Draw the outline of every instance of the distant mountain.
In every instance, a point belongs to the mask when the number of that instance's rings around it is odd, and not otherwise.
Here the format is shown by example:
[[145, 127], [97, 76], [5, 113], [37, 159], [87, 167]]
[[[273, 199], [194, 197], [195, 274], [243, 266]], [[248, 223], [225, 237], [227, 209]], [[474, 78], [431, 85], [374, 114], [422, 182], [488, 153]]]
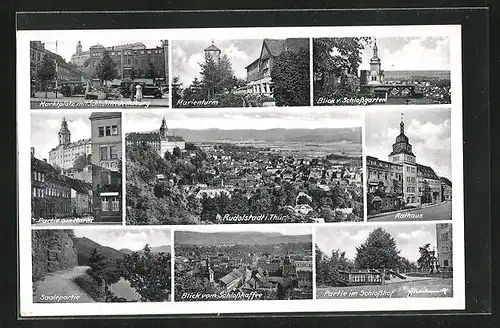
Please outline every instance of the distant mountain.
[[117, 250], [113, 248], [101, 245], [90, 239], [85, 237], [80, 238], [76, 238], [75, 246], [79, 265], [88, 265], [88, 261], [93, 252], [97, 247], [98, 252], [104, 256], [109, 259], [124, 259], [124, 253]]
[[[161, 245], [163, 246], [151, 247], [150, 248], [152, 253], [170, 253], [171, 251], [171, 247], [168, 245]], [[129, 249], [125, 249], [127, 248], [123, 249], [118, 250], [123, 253], [128, 255], [134, 252], [142, 253], [143, 251], [143, 249], [134, 251]]]
[[321, 143], [344, 142], [361, 143], [361, 126], [356, 128], [314, 129], [280, 129], [282, 128], [263, 130], [252, 130], [248, 129], [236, 130], [225, 130], [213, 128], [201, 130], [179, 129], [173, 129], [169, 130], [169, 134], [174, 134], [181, 137], [186, 141], [190, 142], [229, 141], [250, 141], [289, 142], [316, 142]]
[[231, 245], [235, 244], [244, 245], [266, 245], [288, 243], [312, 243], [311, 235], [285, 235], [278, 233], [245, 232], [228, 232], [206, 233], [202, 233], [190, 231], [175, 231], [175, 244], [194, 245], [211, 245], [222, 244]]
[[129, 249], [126, 248], [118, 250], [124, 254], [131, 254], [133, 251]]
[[399, 79], [407, 77], [422, 77], [433, 78], [450, 79], [450, 70], [416, 70], [412, 71], [384, 70], [384, 77], [387, 79]]

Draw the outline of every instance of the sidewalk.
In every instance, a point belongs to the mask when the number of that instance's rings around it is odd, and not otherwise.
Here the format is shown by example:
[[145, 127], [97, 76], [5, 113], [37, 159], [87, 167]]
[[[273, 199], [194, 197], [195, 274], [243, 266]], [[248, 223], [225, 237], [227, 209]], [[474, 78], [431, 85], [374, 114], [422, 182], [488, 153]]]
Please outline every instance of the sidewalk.
[[383, 216], [399, 213], [401, 213], [413, 211], [424, 208], [428, 208], [437, 206], [445, 204], [448, 201], [443, 201], [443, 202], [432, 204], [423, 204], [417, 207], [413, 208], [404, 209], [393, 211], [380, 213], [372, 215], [367, 215], [367, 218], [371, 219]]

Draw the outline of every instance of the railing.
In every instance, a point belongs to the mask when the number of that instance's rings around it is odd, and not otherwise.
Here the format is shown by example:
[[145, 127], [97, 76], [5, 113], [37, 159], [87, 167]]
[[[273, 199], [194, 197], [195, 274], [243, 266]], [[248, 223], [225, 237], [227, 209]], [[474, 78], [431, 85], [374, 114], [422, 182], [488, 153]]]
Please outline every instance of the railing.
[[340, 271], [339, 273], [342, 279], [351, 285], [376, 284], [384, 284], [384, 279], [382, 272], [350, 272]]

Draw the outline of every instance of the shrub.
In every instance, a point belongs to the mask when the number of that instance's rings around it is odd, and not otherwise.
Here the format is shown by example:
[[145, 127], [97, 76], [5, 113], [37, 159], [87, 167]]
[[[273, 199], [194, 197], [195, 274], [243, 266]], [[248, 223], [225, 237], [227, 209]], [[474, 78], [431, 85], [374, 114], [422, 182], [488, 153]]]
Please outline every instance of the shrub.
[[97, 302], [105, 302], [105, 291], [104, 286], [99, 284], [96, 279], [91, 276], [91, 268], [87, 272], [73, 279], [74, 282], [79, 286], [90, 296]]

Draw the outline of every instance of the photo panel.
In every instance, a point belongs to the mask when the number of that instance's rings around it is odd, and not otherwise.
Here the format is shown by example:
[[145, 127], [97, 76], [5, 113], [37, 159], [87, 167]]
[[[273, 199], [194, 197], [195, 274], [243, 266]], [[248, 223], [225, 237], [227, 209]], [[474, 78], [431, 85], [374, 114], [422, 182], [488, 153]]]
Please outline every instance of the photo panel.
[[84, 229], [32, 230], [32, 246], [33, 303], [97, 303], [136, 302], [171, 302], [171, 233], [169, 228], [142, 229], [110, 228], [102, 229], [86, 228]]
[[365, 116], [367, 179], [366, 191], [367, 195], [367, 213], [369, 222], [384, 221], [397, 221], [452, 220], [452, 210], [451, 117], [451, 109], [436, 108], [404, 110], [407, 108], [398, 108], [398, 110], [389, 110], [373, 112], [368, 111]]
[[159, 113], [151, 112], [126, 113], [126, 176], [127, 204], [126, 223], [132, 225], [215, 224], [292, 223], [314, 223], [356, 221], [363, 221], [362, 144], [362, 117], [359, 113], [335, 112], [327, 110], [290, 112], [286, 111], [248, 112], [185, 111]]
[[31, 114], [31, 216], [33, 225], [74, 225], [97, 224], [123, 224], [122, 195], [122, 112], [64, 112], [52, 111], [43, 113], [39, 112]]
[[377, 299], [400, 298], [453, 298], [453, 256], [452, 223], [412, 223], [410, 224], [393, 224], [359, 225], [346, 227], [328, 226], [315, 230], [316, 299]]
[[313, 299], [312, 245], [311, 226], [291, 225], [264, 225], [248, 227], [240, 226], [223, 226], [197, 227], [177, 229], [174, 233], [175, 261], [175, 302], [181, 302], [290, 300]]
[[379, 105], [383, 104], [392, 105], [451, 104], [451, 83], [450, 44], [449, 37], [424, 36], [420, 37], [347, 37], [313, 38], [314, 105], [320, 106], [369, 105]]
[[264, 39], [199, 40], [174, 40], [172, 44], [172, 106], [178, 108], [211, 108], [215, 107], [224, 108], [244, 107], [305, 106], [310, 106], [310, 38], [297, 38], [275, 39], [266, 38]]
[[90, 34], [86, 38], [79, 40], [36, 40], [30, 41], [30, 57], [31, 109], [55, 109], [110, 108], [127, 107], [132, 108], [169, 107], [169, 79], [168, 40], [132, 40], [105, 34], [99, 34], [97, 42]]

